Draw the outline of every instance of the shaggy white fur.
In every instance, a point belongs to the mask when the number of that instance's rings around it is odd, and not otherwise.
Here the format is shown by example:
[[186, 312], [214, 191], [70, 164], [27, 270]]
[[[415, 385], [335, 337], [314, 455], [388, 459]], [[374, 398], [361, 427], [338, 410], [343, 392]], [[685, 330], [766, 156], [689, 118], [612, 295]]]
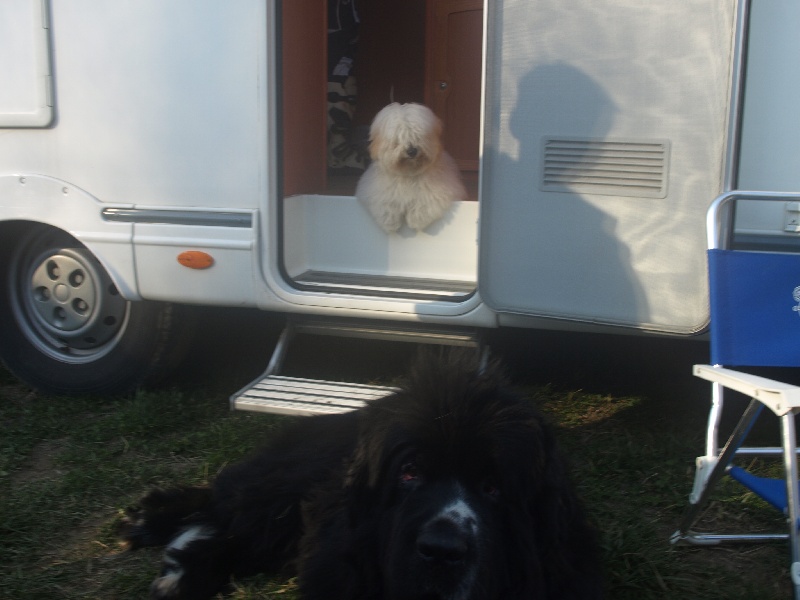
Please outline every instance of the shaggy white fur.
[[356, 190], [357, 199], [364, 205], [381, 228], [388, 233], [397, 231], [405, 222], [409, 227], [421, 231], [443, 216], [455, 200], [464, 200], [467, 196], [455, 161], [443, 150], [440, 137], [442, 129], [441, 122], [428, 107], [414, 103], [393, 103], [380, 110], [370, 126], [370, 153], [372, 162], [359, 181]]

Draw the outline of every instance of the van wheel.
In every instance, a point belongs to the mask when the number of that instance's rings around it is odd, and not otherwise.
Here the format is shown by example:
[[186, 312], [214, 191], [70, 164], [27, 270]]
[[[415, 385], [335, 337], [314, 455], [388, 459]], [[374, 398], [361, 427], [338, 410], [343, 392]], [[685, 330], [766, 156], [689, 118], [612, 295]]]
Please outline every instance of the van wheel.
[[44, 392], [59, 395], [117, 393], [151, 382], [176, 362], [181, 332], [177, 307], [163, 303], [126, 301], [119, 293], [108, 274], [92, 253], [72, 237], [59, 230], [42, 226], [28, 227], [0, 233], [0, 357], [12, 373], [30, 385]]

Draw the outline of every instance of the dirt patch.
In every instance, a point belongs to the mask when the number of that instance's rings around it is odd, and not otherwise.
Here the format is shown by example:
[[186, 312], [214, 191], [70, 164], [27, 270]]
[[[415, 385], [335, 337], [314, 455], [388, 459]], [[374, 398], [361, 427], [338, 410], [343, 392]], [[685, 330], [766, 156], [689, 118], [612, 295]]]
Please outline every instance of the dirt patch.
[[2, 363], [0, 366], [0, 401], [7, 405], [17, 406], [21, 406], [25, 403], [33, 401], [37, 398], [37, 392], [11, 379], [10, 375], [3, 371]]
[[34, 447], [20, 469], [12, 473], [11, 478], [12, 485], [22, 485], [50, 479], [55, 479], [64, 475], [66, 471], [56, 468], [56, 459], [64, 450], [69, 442], [65, 439], [45, 440]]
[[75, 526], [64, 531], [62, 535], [48, 553], [55, 562], [63, 561], [64, 562], [84, 560], [90, 561], [96, 559], [113, 557], [125, 550], [120, 543], [100, 540], [105, 539], [104, 531], [116, 520], [117, 510], [109, 509], [91, 515]]

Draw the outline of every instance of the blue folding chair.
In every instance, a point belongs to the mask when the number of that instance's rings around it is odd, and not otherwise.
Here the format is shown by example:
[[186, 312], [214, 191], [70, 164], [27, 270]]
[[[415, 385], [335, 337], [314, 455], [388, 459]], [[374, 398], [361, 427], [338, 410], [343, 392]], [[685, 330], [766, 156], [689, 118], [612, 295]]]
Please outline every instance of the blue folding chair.
[[[718, 197], [709, 209], [707, 223], [709, 242], [708, 256], [711, 314], [711, 365], [694, 365], [694, 375], [712, 382], [712, 396], [707, 430], [705, 455], [697, 457], [694, 485], [687, 510], [671, 541], [707, 545], [729, 541], [748, 542], [789, 540], [791, 552], [791, 572], [795, 599], [800, 600], [800, 514], [795, 417], [800, 410], [800, 387], [735, 370], [728, 367], [800, 366], [800, 253], [745, 250], [732, 243], [732, 225], [736, 202], [742, 200], [799, 202], [800, 195], [775, 193], [737, 191]], [[727, 474], [786, 514], [788, 532], [728, 534], [699, 533], [692, 530], [716, 483]], [[775, 447], [744, 447], [743, 443], [765, 406], [780, 420], [782, 444]], [[749, 397], [750, 401], [726, 443], [720, 447], [718, 436], [723, 407], [723, 390], [734, 390]], [[755, 476], [732, 464], [737, 456], [767, 456], [783, 458], [784, 478], [775, 480]]]

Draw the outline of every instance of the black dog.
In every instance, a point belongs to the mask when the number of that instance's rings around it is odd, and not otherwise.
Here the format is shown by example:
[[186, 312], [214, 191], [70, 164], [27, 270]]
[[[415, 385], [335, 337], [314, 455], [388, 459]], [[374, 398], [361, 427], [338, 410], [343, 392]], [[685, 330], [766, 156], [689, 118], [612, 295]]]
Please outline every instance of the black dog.
[[151, 584], [153, 598], [208, 598], [226, 587], [231, 578], [262, 572], [279, 572], [288, 567], [297, 571], [300, 596], [308, 600], [490, 600], [600, 598], [600, 572], [593, 534], [571, 487], [551, 431], [531, 404], [505, 388], [494, 367], [481, 374], [450, 355], [438, 360], [421, 361], [404, 389], [349, 414], [301, 418], [282, 431], [264, 450], [244, 462], [225, 469], [209, 488], [183, 488], [151, 491], [129, 514], [122, 533], [132, 548], [166, 544], [162, 574]]

